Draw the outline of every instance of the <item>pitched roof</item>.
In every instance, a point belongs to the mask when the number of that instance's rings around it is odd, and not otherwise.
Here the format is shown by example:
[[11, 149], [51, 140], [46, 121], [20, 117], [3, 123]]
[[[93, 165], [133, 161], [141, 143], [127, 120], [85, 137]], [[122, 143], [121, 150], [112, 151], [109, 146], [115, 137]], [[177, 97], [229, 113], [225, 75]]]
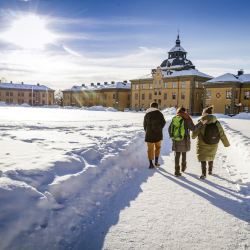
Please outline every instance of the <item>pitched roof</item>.
[[206, 74], [201, 72], [196, 69], [188, 69], [188, 70], [172, 71], [162, 71], [164, 78], [169, 78], [183, 76], [198, 76], [208, 78], [212, 78], [212, 76]]
[[44, 85], [25, 84], [11, 83], [0, 83], [0, 88], [3, 89], [13, 89], [26, 90], [30, 90], [39, 91], [37, 90], [44, 91], [54, 91], [54, 90]]
[[73, 91], [77, 92], [78, 91], [92, 91], [96, 90], [111, 89], [131, 89], [131, 83], [121, 82], [115, 82], [113, 83], [108, 83], [98, 84], [87, 85], [83, 84], [78, 86], [79, 85], [76, 85], [72, 86], [72, 88], [64, 90], [65, 91]]
[[229, 73], [225, 73], [227, 74], [224, 74], [220, 76], [214, 78], [206, 82], [207, 83], [224, 83], [228, 82], [228, 83], [232, 82], [241, 83], [250, 82], [250, 74], [243, 74], [239, 76]]

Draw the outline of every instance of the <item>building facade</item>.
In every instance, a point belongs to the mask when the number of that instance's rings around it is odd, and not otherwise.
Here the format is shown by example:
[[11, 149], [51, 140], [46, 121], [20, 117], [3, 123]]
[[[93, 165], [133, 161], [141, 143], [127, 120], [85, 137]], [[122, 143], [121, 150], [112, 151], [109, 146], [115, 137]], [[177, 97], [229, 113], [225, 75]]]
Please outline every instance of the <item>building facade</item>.
[[0, 83], [0, 102], [4, 102], [8, 104], [28, 104], [32, 106], [35, 106], [50, 105], [54, 104], [54, 90], [53, 90], [48, 87], [44, 85], [36, 84], [38, 85], [26, 84], [22, 83], [20, 84], [9, 82], [11, 83]]
[[130, 108], [130, 104], [131, 84], [125, 81], [123, 82], [113, 82], [109, 83], [105, 82], [103, 84], [99, 83], [87, 85], [83, 84], [80, 86], [74, 86], [70, 89], [64, 90], [63, 93], [63, 106], [76, 106], [80, 107], [85, 106], [87, 107], [100, 105], [106, 107], [112, 107], [123, 112], [125, 108]]
[[204, 92], [203, 83], [212, 78], [212, 77], [197, 70], [190, 60], [187, 59], [187, 52], [181, 47], [180, 42], [179, 35], [178, 35], [175, 46], [168, 52], [168, 58], [162, 62], [160, 66], [152, 70], [149, 76], [131, 80], [131, 108], [135, 110], [144, 110], [148, 108], [153, 101], [158, 103], [161, 109], [169, 107], [185, 107], [192, 114], [200, 114], [203, 108], [204, 103], [203, 100]]
[[204, 83], [205, 90], [206, 94], [205, 102], [205, 106], [214, 105], [214, 111], [217, 113], [222, 113], [227, 114], [234, 115], [240, 112], [250, 112], [250, 74], [244, 74], [243, 70], [239, 70], [237, 75], [229, 73], [219, 76], [208, 81]]

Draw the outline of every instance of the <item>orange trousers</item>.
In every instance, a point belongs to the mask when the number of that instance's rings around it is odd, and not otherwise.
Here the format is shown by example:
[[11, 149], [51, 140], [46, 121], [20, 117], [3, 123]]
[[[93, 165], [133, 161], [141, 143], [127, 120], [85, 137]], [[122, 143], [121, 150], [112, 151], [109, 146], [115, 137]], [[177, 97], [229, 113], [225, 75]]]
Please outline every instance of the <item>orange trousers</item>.
[[161, 145], [161, 141], [157, 141], [159, 142], [153, 143], [147, 142], [148, 152], [148, 158], [149, 160], [153, 160], [156, 158], [154, 157], [159, 157], [160, 153]]

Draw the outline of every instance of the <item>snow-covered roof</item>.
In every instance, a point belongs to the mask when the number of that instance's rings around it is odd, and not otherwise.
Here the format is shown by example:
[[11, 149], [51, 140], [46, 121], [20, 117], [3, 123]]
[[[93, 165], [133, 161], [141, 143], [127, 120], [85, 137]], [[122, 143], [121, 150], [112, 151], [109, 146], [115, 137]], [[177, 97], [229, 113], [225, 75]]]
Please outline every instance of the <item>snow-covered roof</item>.
[[229, 73], [225, 73], [227, 74], [224, 74], [220, 76], [214, 78], [206, 82], [209, 83], [218, 83], [233, 82], [242, 83], [246, 82], [250, 82], [250, 74], [243, 74], [239, 76]]
[[175, 46], [168, 52], [176, 52], [181, 51], [182, 52], [186, 52], [184, 48], [180, 46]]
[[134, 80], [138, 80], [145, 79], [143, 80], [148, 79], [152, 79], [152, 77], [153, 79], [152, 74], [148, 74], [141, 76], [135, 79], [132, 79], [132, 81]]
[[197, 76], [209, 78], [212, 78], [212, 76], [206, 74], [201, 72], [196, 69], [188, 69], [188, 70], [172, 71], [162, 71], [164, 78], [169, 78], [183, 76]]
[[0, 83], [0, 89], [15, 89], [24, 90], [45, 91], [54, 91], [54, 90], [44, 85], [25, 84], [21, 83], [22, 84], [14, 83]]
[[250, 74], [242, 74], [244, 75], [240, 75], [238, 79], [242, 82], [244, 83], [245, 82], [250, 82]]
[[71, 89], [67, 89], [63, 91], [92, 91], [96, 90], [111, 89], [131, 89], [131, 83], [129, 82], [115, 82], [113, 83], [107, 83], [87, 85], [83, 84], [79, 86], [77, 85], [73, 86]]

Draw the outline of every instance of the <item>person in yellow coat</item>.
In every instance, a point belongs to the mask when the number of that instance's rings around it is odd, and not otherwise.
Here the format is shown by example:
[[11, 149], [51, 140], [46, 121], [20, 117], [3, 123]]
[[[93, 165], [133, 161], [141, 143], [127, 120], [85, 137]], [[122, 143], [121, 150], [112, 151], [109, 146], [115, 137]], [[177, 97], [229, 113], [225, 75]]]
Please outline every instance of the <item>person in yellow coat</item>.
[[201, 164], [202, 175], [199, 177], [204, 180], [206, 177], [207, 170], [206, 166], [208, 161], [208, 174], [212, 174], [213, 167], [213, 163], [218, 147], [220, 139], [225, 147], [229, 147], [230, 144], [220, 123], [214, 115], [212, 115], [213, 111], [213, 105], [204, 109], [200, 121], [207, 120], [206, 125], [196, 130], [192, 134], [192, 138], [194, 139], [198, 136], [197, 143], [197, 148], [196, 146], [198, 160]]

